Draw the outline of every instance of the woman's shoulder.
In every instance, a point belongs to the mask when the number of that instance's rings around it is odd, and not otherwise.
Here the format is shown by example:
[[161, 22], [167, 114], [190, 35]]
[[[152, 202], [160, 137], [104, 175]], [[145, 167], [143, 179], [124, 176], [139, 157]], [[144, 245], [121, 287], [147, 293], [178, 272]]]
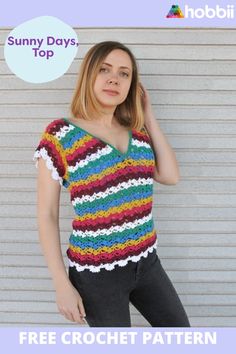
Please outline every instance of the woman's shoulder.
[[55, 119], [46, 124], [45, 128], [45, 132], [49, 133], [50, 134], [55, 135], [57, 132], [59, 130], [64, 126], [66, 125], [66, 122], [64, 118], [59, 118]]
[[144, 124], [143, 127], [139, 128], [141, 129], [136, 129], [135, 131], [136, 133], [139, 138], [140, 139], [146, 142], [150, 142], [151, 138], [150, 139], [150, 135], [146, 127], [145, 126]]

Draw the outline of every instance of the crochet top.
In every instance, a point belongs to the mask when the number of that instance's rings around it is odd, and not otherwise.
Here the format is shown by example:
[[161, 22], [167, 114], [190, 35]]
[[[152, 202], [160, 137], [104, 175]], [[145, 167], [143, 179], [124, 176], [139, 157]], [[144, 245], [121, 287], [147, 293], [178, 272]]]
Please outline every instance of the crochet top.
[[129, 144], [127, 152], [123, 153], [110, 144], [74, 124], [66, 118], [55, 119], [45, 127], [38, 145], [34, 152], [33, 160], [38, 168], [38, 158], [42, 157], [46, 161], [46, 165], [51, 171], [52, 178], [59, 181], [60, 185], [69, 190], [71, 203], [76, 214], [72, 222], [72, 230], [69, 238], [68, 247], [66, 252], [70, 267], [75, 267], [79, 272], [87, 269], [92, 272], [98, 272], [102, 269], [110, 271], [116, 266], [125, 266], [129, 261], [137, 262], [141, 257], [145, 257], [157, 247], [157, 238], [152, 215], [153, 191], [153, 177], [155, 162], [154, 153], [150, 144], [150, 139], [145, 129], [137, 130], [133, 128], [129, 130]]

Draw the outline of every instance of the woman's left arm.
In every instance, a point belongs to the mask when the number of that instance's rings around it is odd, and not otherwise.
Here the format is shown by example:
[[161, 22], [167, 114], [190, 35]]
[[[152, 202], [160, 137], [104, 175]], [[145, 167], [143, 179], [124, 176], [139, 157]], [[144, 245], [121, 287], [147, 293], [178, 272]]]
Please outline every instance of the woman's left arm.
[[152, 109], [149, 95], [146, 89], [140, 84], [141, 88], [143, 92], [142, 99], [142, 103], [144, 112], [145, 122], [145, 127], [147, 130], [150, 137], [151, 143], [156, 159], [156, 164], [154, 172], [154, 180], [162, 184], [172, 185], [178, 183], [180, 176], [178, 164], [174, 150], [172, 149], [165, 136], [161, 130], [159, 125], [157, 121], [154, 116]]

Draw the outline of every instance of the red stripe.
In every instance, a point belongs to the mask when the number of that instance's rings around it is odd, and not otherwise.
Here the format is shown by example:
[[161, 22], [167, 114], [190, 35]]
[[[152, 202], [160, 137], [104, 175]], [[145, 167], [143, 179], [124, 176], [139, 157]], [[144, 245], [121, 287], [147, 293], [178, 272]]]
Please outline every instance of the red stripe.
[[50, 141], [45, 138], [43, 138], [40, 143], [37, 149], [38, 150], [39, 150], [44, 147], [47, 151], [53, 163], [53, 165], [56, 169], [61, 177], [64, 176], [65, 172], [65, 167], [62, 158], [60, 154], [55, 147], [55, 145]]
[[84, 232], [89, 231], [95, 231], [99, 229], [105, 229], [109, 228], [114, 225], [113, 224], [113, 220], [115, 220], [114, 226], [121, 225], [126, 221], [128, 222], [132, 222], [138, 218], [141, 218], [150, 214], [152, 203], [153, 202], [148, 202], [150, 203], [136, 207], [131, 208], [133, 209], [127, 209], [121, 212], [117, 213], [110, 214], [108, 217], [98, 217], [94, 219], [90, 219], [82, 221], [76, 221], [76, 219], [73, 220], [72, 225], [72, 226], [75, 231], [80, 230]]
[[84, 145], [80, 147], [75, 149], [72, 153], [67, 155], [68, 165], [69, 166], [75, 166], [76, 164], [79, 160], [84, 160], [88, 155], [88, 151], [90, 154], [95, 153], [100, 149], [98, 148], [102, 148], [106, 145], [102, 142], [99, 142], [99, 141], [93, 138], [90, 139], [90, 140], [85, 143], [84, 144]]
[[[131, 179], [146, 178], [152, 178], [153, 174], [153, 166], [127, 166], [121, 169], [120, 169], [114, 173], [110, 173], [110, 174], [100, 178], [100, 179], [93, 181], [87, 184], [76, 185], [71, 188], [71, 200], [77, 197], [81, 197], [85, 194], [92, 195], [95, 193], [107, 190], [107, 188], [118, 185], [120, 183], [128, 181]], [[129, 169], [131, 173], [127, 173], [127, 169]]]
[[47, 126], [45, 130], [46, 130], [46, 132], [52, 135], [56, 135], [57, 132], [60, 131], [61, 128], [65, 126], [65, 121], [62, 119], [55, 119], [57, 120], [53, 120], [51, 123], [50, 122]]

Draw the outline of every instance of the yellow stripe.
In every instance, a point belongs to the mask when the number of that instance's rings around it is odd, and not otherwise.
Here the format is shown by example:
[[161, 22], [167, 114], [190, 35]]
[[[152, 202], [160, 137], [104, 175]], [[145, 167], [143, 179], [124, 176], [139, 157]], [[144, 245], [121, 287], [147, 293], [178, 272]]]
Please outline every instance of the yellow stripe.
[[[66, 173], [62, 176], [64, 178], [68, 180], [69, 176], [68, 170], [67, 167], [67, 161], [65, 155], [65, 151], [56, 137], [46, 132], [45, 131], [42, 135], [42, 138], [46, 140], [51, 142], [55, 147], [58, 153], [58, 154], [61, 158], [62, 159], [65, 170]], [[54, 167], [56, 167], [55, 165]]]
[[83, 145], [91, 140], [92, 140], [90, 136], [87, 135], [82, 138], [81, 138], [73, 143], [72, 147], [70, 148], [65, 149], [66, 153], [71, 154], [73, 154], [74, 153], [76, 149], [83, 147]]
[[100, 217], [107, 217], [111, 214], [123, 211], [124, 210], [132, 209], [135, 207], [136, 207], [150, 203], [152, 200], [152, 196], [150, 196], [150, 197], [132, 201], [130, 202], [124, 203], [121, 205], [117, 207], [112, 207], [105, 211], [104, 210], [98, 211], [95, 213], [88, 213], [81, 217], [82, 216], [76, 216], [75, 220], [78, 221], [84, 221], [94, 219], [96, 219]]

